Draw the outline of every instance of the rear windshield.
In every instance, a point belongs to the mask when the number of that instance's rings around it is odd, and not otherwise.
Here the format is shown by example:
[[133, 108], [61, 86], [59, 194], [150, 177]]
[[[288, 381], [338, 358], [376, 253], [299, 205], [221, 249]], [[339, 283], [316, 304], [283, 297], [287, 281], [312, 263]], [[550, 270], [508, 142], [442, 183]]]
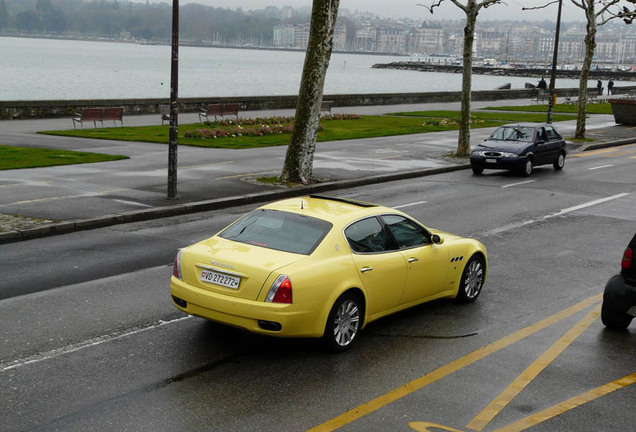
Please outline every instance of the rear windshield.
[[311, 254], [333, 226], [329, 222], [311, 217], [286, 212], [270, 210], [255, 210], [242, 218], [219, 234], [221, 238], [281, 251], [307, 255]]

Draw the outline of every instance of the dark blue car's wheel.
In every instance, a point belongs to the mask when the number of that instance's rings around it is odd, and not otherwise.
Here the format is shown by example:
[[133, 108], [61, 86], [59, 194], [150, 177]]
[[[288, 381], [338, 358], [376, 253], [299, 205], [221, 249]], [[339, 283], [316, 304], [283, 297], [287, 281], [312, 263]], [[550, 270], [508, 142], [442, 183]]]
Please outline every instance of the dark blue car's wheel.
[[475, 175], [481, 175], [483, 172], [484, 168], [479, 166], [473, 165], [471, 165], [472, 170]]
[[554, 169], [558, 171], [563, 169], [565, 162], [565, 155], [566, 154], [560, 153], [558, 157], [553, 163], [553, 165]]
[[533, 171], [533, 162], [532, 158], [528, 157], [523, 163], [522, 169], [521, 170], [521, 174], [525, 177], [527, 177], [531, 175]]

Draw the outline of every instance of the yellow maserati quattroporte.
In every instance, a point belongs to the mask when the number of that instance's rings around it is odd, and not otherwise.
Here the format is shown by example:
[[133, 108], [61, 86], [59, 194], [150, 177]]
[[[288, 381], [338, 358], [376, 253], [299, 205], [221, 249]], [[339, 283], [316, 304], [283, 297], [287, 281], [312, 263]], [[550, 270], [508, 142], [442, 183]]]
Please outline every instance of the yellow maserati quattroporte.
[[369, 203], [319, 196], [306, 196], [271, 203], [248, 213], [213, 237], [180, 250], [176, 256], [171, 284], [173, 304], [186, 313], [258, 333], [282, 337], [320, 337], [333, 351], [344, 351], [354, 342], [361, 329], [369, 322], [421, 303], [441, 298], [455, 298], [462, 302], [473, 302], [481, 292], [486, 277], [487, 257], [485, 247], [478, 241], [430, 229], [400, 211]]

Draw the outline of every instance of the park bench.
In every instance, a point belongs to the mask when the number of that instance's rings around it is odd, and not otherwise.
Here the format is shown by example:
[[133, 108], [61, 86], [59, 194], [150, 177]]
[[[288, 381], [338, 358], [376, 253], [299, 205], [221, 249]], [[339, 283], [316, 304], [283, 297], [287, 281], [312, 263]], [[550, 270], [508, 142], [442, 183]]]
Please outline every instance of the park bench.
[[322, 114], [323, 112], [328, 114], [331, 115], [331, 110], [333, 102], [331, 101], [322, 101], [320, 109], [320, 113]]
[[236, 103], [218, 103], [214, 104], [208, 104], [206, 108], [201, 110], [199, 113], [199, 119], [201, 122], [203, 117], [207, 122], [209, 119], [209, 117], [214, 116], [215, 121], [219, 117], [223, 118], [227, 115], [232, 115], [238, 117], [238, 113], [240, 108], [240, 104]]
[[119, 121], [123, 127], [123, 107], [118, 107], [96, 108], [90, 107], [92, 108], [82, 108], [81, 113], [75, 113], [75, 115], [72, 119], [74, 128], [76, 128], [76, 123], [80, 123], [83, 127], [83, 122], [93, 122], [95, 128], [97, 122], [100, 122], [103, 127], [104, 120], [108, 121], [112, 120], [116, 126], [116, 121]]
[[113, 123], [116, 127], [116, 123], [118, 120], [123, 127], [123, 113], [124, 107], [104, 107], [103, 110], [103, 116], [102, 121], [113, 121]]
[[549, 93], [540, 91], [539, 92], [535, 97], [530, 100], [534, 104], [544, 103], [548, 103], [550, 95]]

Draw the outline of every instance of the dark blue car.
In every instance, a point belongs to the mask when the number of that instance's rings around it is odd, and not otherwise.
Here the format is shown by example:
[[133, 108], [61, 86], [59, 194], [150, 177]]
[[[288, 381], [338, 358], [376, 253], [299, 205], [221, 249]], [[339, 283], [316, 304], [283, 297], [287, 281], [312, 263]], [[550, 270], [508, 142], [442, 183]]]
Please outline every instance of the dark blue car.
[[552, 164], [555, 170], [562, 170], [565, 164], [566, 150], [565, 139], [549, 124], [522, 123], [499, 126], [491, 136], [471, 152], [470, 161], [473, 172], [477, 175], [481, 175], [484, 169], [497, 169], [514, 170], [525, 176], [529, 176], [532, 172], [534, 166]]

